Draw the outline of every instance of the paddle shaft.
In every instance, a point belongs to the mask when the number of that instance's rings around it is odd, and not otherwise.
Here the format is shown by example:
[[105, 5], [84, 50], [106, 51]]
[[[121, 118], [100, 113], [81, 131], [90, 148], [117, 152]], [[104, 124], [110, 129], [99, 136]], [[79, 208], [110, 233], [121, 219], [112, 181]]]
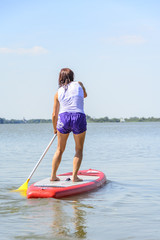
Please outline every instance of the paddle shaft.
[[55, 134], [48, 145], [43, 153], [37, 163], [34, 168], [30, 174], [28, 178], [28, 182], [30, 180], [34, 173], [37, 168], [44, 157], [50, 147], [57, 135], [58, 134]]

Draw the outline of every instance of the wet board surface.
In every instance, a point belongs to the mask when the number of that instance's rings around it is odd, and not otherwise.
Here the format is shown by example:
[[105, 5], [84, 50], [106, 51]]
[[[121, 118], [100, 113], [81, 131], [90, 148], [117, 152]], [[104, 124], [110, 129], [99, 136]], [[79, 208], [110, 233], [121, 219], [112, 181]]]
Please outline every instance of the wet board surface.
[[[80, 182], [72, 182], [72, 175], [67, 175], [69, 176], [58, 176], [60, 179], [60, 181], [50, 181], [50, 178], [47, 178], [42, 180], [35, 183], [34, 186], [39, 187], [66, 187], [79, 185], [87, 183], [93, 181], [97, 180], [100, 177], [94, 176], [88, 176], [78, 175], [79, 179], [80, 178], [84, 180]], [[67, 179], [70, 179], [68, 182]]]

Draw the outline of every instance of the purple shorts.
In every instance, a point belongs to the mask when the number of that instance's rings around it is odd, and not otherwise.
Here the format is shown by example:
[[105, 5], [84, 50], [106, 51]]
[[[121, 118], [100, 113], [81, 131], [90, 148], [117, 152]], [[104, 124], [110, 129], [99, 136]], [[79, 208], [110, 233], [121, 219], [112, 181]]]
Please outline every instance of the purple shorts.
[[57, 124], [57, 129], [60, 133], [65, 134], [70, 133], [71, 131], [75, 134], [79, 134], [85, 132], [87, 129], [86, 115], [82, 113], [74, 113], [67, 112], [59, 114]]

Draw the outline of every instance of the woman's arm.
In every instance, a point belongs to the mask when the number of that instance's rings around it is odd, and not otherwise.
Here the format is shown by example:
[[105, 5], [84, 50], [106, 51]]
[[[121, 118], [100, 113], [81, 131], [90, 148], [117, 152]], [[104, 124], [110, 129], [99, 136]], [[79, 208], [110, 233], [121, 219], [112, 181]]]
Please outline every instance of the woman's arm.
[[54, 134], [58, 133], [57, 132], [57, 122], [58, 118], [59, 108], [60, 105], [58, 99], [58, 92], [57, 92], [54, 97], [54, 103], [52, 117], [52, 121], [54, 130]]
[[87, 97], [87, 93], [85, 88], [82, 82], [78, 82], [82, 88], [84, 93], [84, 98], [86, 98]]

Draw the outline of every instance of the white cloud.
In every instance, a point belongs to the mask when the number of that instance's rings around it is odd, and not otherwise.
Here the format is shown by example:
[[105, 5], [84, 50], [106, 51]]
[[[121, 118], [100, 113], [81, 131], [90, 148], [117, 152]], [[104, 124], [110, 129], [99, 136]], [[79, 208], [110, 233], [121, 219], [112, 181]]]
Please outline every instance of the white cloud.
[[27, 55], [39, 55], [48, 53], [48, 50], [40, 46], [36, 46], [32, 48], [19, 48], [15, 49], [7, 48], [0, 48], [0, 53], [5, 54], [12, 54]]
[[108, 38], [107, 41], [108, 42], [116, 44], [131, 45], [139, 45], [145, 43], [146, 41], [142, 36], [132, 35], [125, 35], [123, 36]]

